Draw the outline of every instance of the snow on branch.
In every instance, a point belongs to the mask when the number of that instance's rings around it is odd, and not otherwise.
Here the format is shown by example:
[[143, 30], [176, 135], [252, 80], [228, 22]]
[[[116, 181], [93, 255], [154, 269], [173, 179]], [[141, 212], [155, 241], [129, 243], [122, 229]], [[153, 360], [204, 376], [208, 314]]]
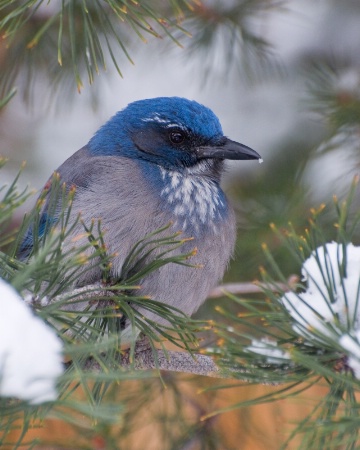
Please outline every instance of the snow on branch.
[[57, 399], [56, 383], [59, 376], [63, 373], [62, 356], [62, 343], [54, 331], [39, 318], [34, 315], [28, 306], [11, 285], [0, 279], [0, 397], [15, 397], [29, 402], [34, 405]]

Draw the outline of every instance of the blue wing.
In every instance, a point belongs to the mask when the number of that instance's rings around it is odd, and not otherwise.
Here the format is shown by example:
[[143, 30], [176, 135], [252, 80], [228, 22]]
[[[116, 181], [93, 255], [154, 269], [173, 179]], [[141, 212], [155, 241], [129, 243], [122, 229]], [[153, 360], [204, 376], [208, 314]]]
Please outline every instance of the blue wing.
[[43, 212], [40, 217], [38, 225], [35, 228], [35, 225], [31, 225], [27, 230], [21, 243], [19, 248], [18, 255], [19, 259], [26, 259], [31, 253], [33, 249], [35, 239], [34, 237], [34, 233], [37, 232], [37, 240], [41, 240], [46, 234], [50, 229], [52, 227], [56, 224], [58, 218], [51, 217], [45, 212]]

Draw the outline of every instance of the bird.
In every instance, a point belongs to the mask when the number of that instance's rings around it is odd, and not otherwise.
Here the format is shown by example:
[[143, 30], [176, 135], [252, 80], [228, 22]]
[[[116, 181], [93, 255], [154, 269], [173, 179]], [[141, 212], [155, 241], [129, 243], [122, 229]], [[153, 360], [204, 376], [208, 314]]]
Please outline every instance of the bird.
[[[188, 316], [192, 315], [206, 299], [210, 291], [222, 278], [234, 251], [236, 235], [236, 224], [234, 211], [220, 185], [225, 160], [262, 160], [256, 151], [225, 136], [218, 118], [211, 109], [193, 100], [177, 97], [159, 97], [134, 101], [107, 121], [93, 136], [86, 145], [69, 157], [56, 171], [68, 188], [76, 188], [71, 211], [73, 219], [80, 213], [84, 223], [88, 224], [95, 219], [100, 219], [104, 233], [103, 238], [108, 252], [113, 255], [110, 276], [115, 279], [120, 276], [126, 258], [134, 245], [148, 234], [170, 223], [170, 231], [181, 232], [185, 238], [182, 247], [172, 250], [173, 254], [192, 252], [191, 262], [196, 268], [173, 263], [166, 264], [143, 278], [135, 295], [148, 297], [180, 310]], [[77, 286], [83, 286], [101, 280], [101, 269], [96, 264], [77, 279]], [[85, 233], [79, 222], [73, 229], [67, 245], [83, 245], [87, 237], [72, 239]], [[25, 257], [31, 253], [32, 231], [28, 231], [19, 254]], [[155, 313], [144, 308], [142, 313], [148, 318], [163, 325], [167, 321]], [[41, 233], [47, 220], [45, 203], [39, 229]]]

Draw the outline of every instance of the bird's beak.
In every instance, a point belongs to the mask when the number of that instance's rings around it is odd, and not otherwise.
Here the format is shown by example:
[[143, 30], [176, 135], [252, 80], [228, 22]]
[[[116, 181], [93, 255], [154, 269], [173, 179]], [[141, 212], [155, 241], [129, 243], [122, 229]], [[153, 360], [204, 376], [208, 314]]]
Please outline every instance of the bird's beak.
[[247, 146], [231, 140], [225, 137], [219, 145], [199, 147], [197, 150], [198, 158], [201, 159], [206, 158], [223, 159], [238, 160], [261, 159], [261, 156], [254, 150]]

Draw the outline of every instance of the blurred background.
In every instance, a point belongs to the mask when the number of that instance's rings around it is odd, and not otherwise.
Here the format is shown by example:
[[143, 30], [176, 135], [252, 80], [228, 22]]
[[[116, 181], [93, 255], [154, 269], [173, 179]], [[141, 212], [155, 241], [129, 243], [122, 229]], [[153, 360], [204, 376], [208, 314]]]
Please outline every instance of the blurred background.
[[[106, 70], [100, 69], [89, 86], [86, 73], [94, 69], [94, 60], [87, 65], [79, 43], [78, 52], [66, 61], [66, 52], [70, 44], [65, 45], [62, 68], [57, 62], [56, 44], [58, 28], [50, 28], [34, 47], [24, 45], [61, 6], [59, 1], [42, 2], [32, 20], [28, 21], [8, 48], [6, 38], [0, 44], [0, 88], [4, 96], [12, 86], [17, 88], [17, 94], [0, 112], [0, 154], [10, 159], [1, 176], [1, 184], [13, 180], [23, 160], [28, 162], [18, 183], [39, 190], [54, 170], [69, 156], [84, 145], [108, 118], [134, 100], [162, 96], [180, 96], [196, 100], [211, 108], [219, 117], [226, 135], [255, 149], [262, 155], [264, 163], [260, 165], [251, 161], [228, 163], [228, 170], [223, 184], [236, 209], [239, 228], [236, 254], [225, 281], [251, 281], [259, 277], [258, 268], [265, 263], [260, 244], [266, 242], [285, 274], [299, 273], [299, 267], [293, 262], [269, 227], [271, 222], [282, 228], [291, 222], [297, 231], [305, 228], [310, 208], [332, 203], [332, 195], [345, 196], [353, 177], [360, 170], [359, 126], [360, 122], [360, 3], [356, 0], [290, 0], [286, 1], [242, 0], [210, 1], [194, 2], [194, 10], [187, 10], [184, 2], [185, 17], [181, 25], [192, 37], [175, 28], [173, 35], [181, 46], [173, 42], [161, 28], [162, 40], [147, 34], [145, 44], [127, 24], [119, 26], [119, 34], [134, 64], [117, 48], [115, 55], [122, 74], [122, 78], [108, 57]], [[175, 420], [174, 410], [157, 414], [160, 425], [172, 428], [165, 440], [159, 428], [144, 429], [125, 446], [118, 448], [145, 449], [278, 449], [291, 428], [291, 422], [297, 420], [308, 410], [312, 395], [321, 395], [321, 387], [314, 393], [307, 392], [303, 400], [289, 406], [289, 401], [225, 414], [216, 419], [200, 422], [203, 414], [267, 392], [271, 387], [248, 386], [198, 395], [199, 386], [217, 384], [198, 377], [190, 386], [179, 381], [177, 394], [183, 403], [184, 422]], [[210, 300], [198, 313], [199, 317], [214, 317], [213, 308], [220, 300]], [[329, 207], [323, 216], [329, 238], [334, 234], [333, 216]], [[172, 398], [157, 385], [159, 401], [174, 405], [180, 400]], [[95, 435], [87, 443], [68, 448], [104, 448]], [[164, 1], [147, 3], [171, 16], [173, 10]], [[49, 422], [47, 429], [55, 435], [58, 425]], [[170, 374], [166, 379], [171, 387], [176, 377]], [[32, 207], [33, 197], [19, 214]], [[354, 205], [358, 207], [360, 198], [357, 194]], [[77, 71], [72, 67], [78, 57]]]

